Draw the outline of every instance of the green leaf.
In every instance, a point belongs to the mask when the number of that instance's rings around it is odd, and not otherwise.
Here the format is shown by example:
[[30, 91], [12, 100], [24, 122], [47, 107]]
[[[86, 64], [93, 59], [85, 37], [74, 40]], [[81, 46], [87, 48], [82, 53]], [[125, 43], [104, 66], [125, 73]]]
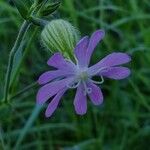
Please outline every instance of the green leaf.
[[11, 84], [9, 85], [11, 85], [13, 81], [12, 80], [15, 76], [19, 66], [20, 66], [21, 61], [23, 56], [23, 50], [26, 42], [24, 42], [26, 41], [22, 42], [16, 53], [14, 57], [12, 70], [11, 77]]
[[17, 8], [19, 12], [24, 19], [27, 19], [28, 18], [28, 14], [30, 9], [30, 2], [26, 0], [13, 0], [13, 2]]
[[51, 14], [56, 11], [59, 7], [61, 3], [62, 2], [54, 2], [56, 3], [52, 3], [45, 5], [45, 6], [41, 11], [41, 13], [40, 11], [41, 16], [47, 16]]

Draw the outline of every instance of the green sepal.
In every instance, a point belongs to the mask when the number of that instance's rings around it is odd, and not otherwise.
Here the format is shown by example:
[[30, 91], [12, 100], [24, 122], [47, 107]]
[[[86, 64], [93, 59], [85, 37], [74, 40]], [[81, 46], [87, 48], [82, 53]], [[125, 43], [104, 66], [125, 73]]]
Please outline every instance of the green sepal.
[[56, 11], [59, 7], [61, 3], [62, 2], [57, 2], [53, 3], [47, 3], [44, 8], [40, 11], [40, 15], [43, 16], [47, 16], [51, 14]]

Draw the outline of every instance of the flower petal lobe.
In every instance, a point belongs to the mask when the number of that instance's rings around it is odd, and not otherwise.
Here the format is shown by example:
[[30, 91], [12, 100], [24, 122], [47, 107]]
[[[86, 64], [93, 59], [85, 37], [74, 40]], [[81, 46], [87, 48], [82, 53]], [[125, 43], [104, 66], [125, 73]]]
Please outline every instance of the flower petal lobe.
[[102, 30], [97, 30], [97, 31], [93, 33], [90, 39], [87, 51], [87, 55], [86, 53], [87, 57], [86, 55], [87, 63], [88, 64], [89, 64], [92, 54], [94, 50], [98, 44], [104, 37], [105, 36], [105, 32]]
[[52, 71], [48, 71], [44, 73], [39, 77], [38, 82], [38, 83], [42, 85], [43, 84], [45, 84], [55, 79], [60, 78], [67, 77], [73, 74], [73, 72], [72, 71], [62, 70], [54, 70]]
[[94, 105], [98, 105], [102, 104], [103, 100], [103, 95], [101, 90], [98, 86], [91, 82], [90, 81], [87, 85], [90, 89], [91, 87], [91, 93], [88, 94], [90, 98]]
[[46, 110], [45, 115], [47, 117], [51, 117], [51, 116], [57, 108], [61, 98], [65, 92], [67, 90], [65, 89], [64, 89], [59, 92], [57, 94], [52, 100], [49, 104]]
[[96, 64], [92, 66], [88, 69], [88, 74], [91, 76], [98, 74], [101, 70], [103, 68], [107, 68], [116, 66], [124, 64], [130, 62], [131, 60], [130, 56], [125, 53], [121, 53], [117, 52], [118, 53], [113, 52], [115, 53], [112, 53], [103, 58], [103, 59]]
[[86, 62], [85, 60], [85, 56], [87, 49], [89, 41], [89, 37], [87, 36], [84, 37], [80, 40], [75, 48], [75, 52], [74, 50], [77, 59], [78, 61], [78, 63], [80, 67], [84, 67]]
[[43, 104], [50, 98], [56, 94], [61, 90], [67, 86], [67, 84], [69, 84], [72, 80], [72, 78], [66, 78], [68, 79], [63, 79], [59, 81], [55, 81], [47, 84], [40, 88], [37, 94], [37, 95], [36, 99], [38, 104]]
[[76, 96], [75, 94], [74, 104], [76, 113], [80, 115], [84, 115], [86, 113], [87, 109], [87, 102], [86, 95], [84, 93], [84, 88], [82, 84], [81, 83], [77, 89]]
[[131, 70], [125, 67], [110, 67], [109, 69], [105, 71], [100, 73], [100, 75], [105, 76], [105, 77], [117, 80], [123, 79], [129, 76], [131, 72], [129, 71]]

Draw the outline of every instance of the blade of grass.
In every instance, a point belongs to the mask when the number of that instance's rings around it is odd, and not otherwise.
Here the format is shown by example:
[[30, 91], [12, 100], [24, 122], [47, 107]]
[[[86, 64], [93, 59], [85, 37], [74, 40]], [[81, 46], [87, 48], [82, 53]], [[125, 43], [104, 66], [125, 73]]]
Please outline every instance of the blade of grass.
[[22, 129], [17, 140], [15, 145], [13, 149], [15, 150], [19, 149], [19, 147], [26, 135], [29, 131], [33, 124], [37, 118], [40, 112], [43, 107], [44, 106], [36, 105], [33, 110], [31, 115]]
[[4, 150], [6, 150], [6, 147], [4, 142], [2, 130], [0, 125], [0, 144], [1, 142], [0, 147]]

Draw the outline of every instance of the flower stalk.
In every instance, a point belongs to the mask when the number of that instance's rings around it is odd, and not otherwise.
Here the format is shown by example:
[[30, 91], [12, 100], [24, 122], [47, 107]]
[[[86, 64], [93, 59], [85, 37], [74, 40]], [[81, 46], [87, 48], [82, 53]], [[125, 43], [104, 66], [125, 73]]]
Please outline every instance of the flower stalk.
[[29, 19], [29, 21], [33, 23], [33, 24], [41, 27], [45, 27], [45, 26], [48, 22], [48, 21], [43, 19], [32, 16], [30, 16]]

